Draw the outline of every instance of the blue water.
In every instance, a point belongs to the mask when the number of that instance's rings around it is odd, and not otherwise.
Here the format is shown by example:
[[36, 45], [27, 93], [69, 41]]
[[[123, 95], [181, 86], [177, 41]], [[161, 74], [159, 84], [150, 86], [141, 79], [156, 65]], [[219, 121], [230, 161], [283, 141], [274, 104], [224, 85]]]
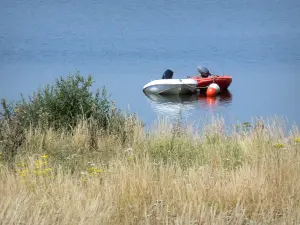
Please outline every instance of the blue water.
[[[248, 121], [254, 117], [270, 117], [277, 115], [288, 119], [290, 123], [300, 124], [299, 92], [297, 88], [300, 83], [300, 0], [272, 1], [263, 0], [259, 1], [234, 0], [230, 1], [168, 1], [108, 0], [96, 1], [66, 0], [62, 1], [30, 0], [0, 0], [0, 97], [12, 100], [18, 99], [21, 93], [28, 95], [45, 84], [54, 82], [55, 78], [79, 71], [84, 75], [92, 74], [96, 82], [94, 88], [106, 86], [112, 97], [120, 108], [136, 113], [149, 125], [159, 116], [174, 116], [180, 113], [190, 121], [196, 121], [209, 115], [216, 114], [223, 116], [227, 122]], [[214, 101], [195, 96], [185, 99], [151, 99], [143, 94], [142, 87], [151, 80], [159, 79], [168, 67], [175, 72], [174, 78], [196, 75], [196, 67], [201, 64], [209, 68], [213, 73], [232, 75], [233, 81], [227, 97], [220, 96]]]

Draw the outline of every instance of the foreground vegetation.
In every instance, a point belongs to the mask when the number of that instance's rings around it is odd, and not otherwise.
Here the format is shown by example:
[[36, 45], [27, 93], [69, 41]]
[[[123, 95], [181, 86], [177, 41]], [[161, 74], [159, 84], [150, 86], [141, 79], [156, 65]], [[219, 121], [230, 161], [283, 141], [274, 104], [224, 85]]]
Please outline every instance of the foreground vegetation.
[[[223, 119], [216, 119], [210, 124], [202, 124], [198, 131], [191, 127], [178, 122], [172, 124], [165, 120], [159, 120], [150, 130], [146, 130], [135, 115], [129, 114], [114, 114], [115, 110], [106, 97], [101, 97], [108, 103], [105, 117], [100, 113], [98, 118], [90, 115], [71, 117], [72, 126], [60, 126], [48, 119], [36, 119], [37, 123], [27, 123], [20, 119], [20, 114], [12, 107], [11, 113], [1, 120], [0, 151], [0, 221], [4, 224], [179, 224], [300, 224], [300, 134], [297, 126], [287, 133], [284, 129], [284, 124], [276, 118], [268, 122], [259, 120], [233, 127], [229, 132], [225, 127]], [[99, 122], [99, 118], [106, 118], [106, 122]]]

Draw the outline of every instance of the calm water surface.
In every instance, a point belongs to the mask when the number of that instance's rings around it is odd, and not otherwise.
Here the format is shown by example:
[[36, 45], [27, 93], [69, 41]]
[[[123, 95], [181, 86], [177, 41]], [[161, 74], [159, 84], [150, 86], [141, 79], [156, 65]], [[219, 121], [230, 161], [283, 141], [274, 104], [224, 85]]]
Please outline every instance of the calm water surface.
[[[149, 125], [159, 116], [176, 117], [179, 113], [190, 121], [196, 121], [209, 115], [216, 114], [223, 116], [228, 123], [234, 123], [238, 120], [244, 122], [259, 116], [268, 117], [276, 114], [300, 125], [300, 110], [298, 86], [300, 82], [300, 0], [270, 1], [265, 0], [255, 1], [238, 0], [226, 1], [211, 0], [203, 1], [143, 1], [133, 0], [123, 1], [117, 0], [87, 1], [75, 0], [54, 1], [38, 0], [0, 0], [0, 96], [12, 100], [19, 99], [20, 93], [27, 95], [48, 83], [54, 82], [55, 78], [80, 70], [81, 74], [92, 74], [96, 81], [95, 88], [105, 85], [120, 108], [137, 113]], [[200, 64], [207, 66], [213, 73], [232, 75], [233, 81], [228, 92], [216, 99], [207, 99], [202, 96], [174, 96], [170, 98], [143, 95], [142, 88], [149, 81], [160, 78], [168, 67], [175, 72], [174, 79], [196, 74], [196, 67]]]

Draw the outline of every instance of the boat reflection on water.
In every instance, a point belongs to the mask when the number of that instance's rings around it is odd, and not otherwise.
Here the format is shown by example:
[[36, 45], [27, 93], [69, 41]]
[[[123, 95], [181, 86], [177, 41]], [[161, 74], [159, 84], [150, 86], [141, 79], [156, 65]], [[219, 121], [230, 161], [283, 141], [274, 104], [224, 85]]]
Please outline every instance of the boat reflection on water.
[[200, 105], [201, 106], [205, 108], [224, 107], [226, 107], [230, 105], [232, 101], [232, 95], [230, 91], [228, 90], [224, 90], [215, 97], [208, 97], [203, 93], [202, 95], [202, 93], [197, 96], [197, 99]]
[[215, 97], [207, 97], [204, 93], [200, 93], [189, 95], [163, 95], [144, 93], [149, 100], [154, 111], [160, 116], [164, 116], [170, 118], [178, 118], [179, 113], [182, 117], [187, 117], [190, 115], [196, 113], [193, 111], [206, 111], [229, 106], [232, 101], [232, 95], [229, 90], [223, 91]]

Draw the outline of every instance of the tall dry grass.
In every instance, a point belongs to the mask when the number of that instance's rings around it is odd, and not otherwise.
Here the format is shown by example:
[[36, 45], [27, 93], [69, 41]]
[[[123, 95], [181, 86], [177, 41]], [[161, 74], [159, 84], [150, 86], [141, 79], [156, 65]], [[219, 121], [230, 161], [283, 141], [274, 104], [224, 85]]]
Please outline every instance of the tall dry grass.
[[[297, 127], [288, 132], [284, 131], [284, 126], [275, 119], [267, 123], [243, 124], [228, 132], [221, 118], [197, 132], [188, 126], [171, 124], [161, 120], [147, 132], [135, 119], [128, 117], [124, 126], [127, 141], [119, 134], [90, 133], [87, 121], [82, 121], [70, 132], [48, 130], [30, 129], [26, 132], [25, 142], [19, 147], [17, 156], [13, 162], [1, 162], [0, 177], [0, 220], [2, 224], [211, 224], [300, 224], [300, 134]], [[90, 143], [91, 134], [97, 144], [91, 149]]]

